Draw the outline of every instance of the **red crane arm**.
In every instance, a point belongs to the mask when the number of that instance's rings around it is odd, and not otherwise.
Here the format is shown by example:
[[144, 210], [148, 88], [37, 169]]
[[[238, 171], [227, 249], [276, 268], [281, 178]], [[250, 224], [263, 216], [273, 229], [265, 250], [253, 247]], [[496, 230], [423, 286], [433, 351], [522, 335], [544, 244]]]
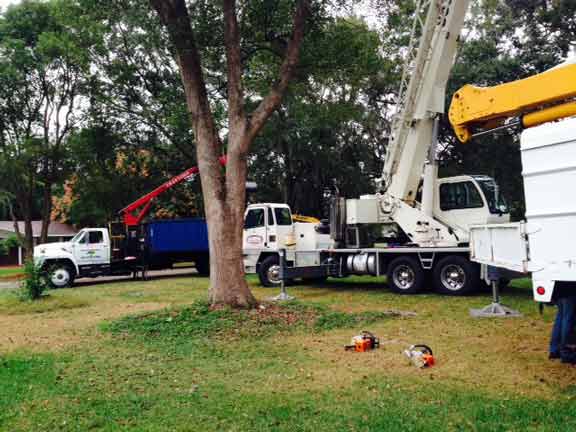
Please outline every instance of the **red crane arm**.
[[[192, 167], [183, 172], [178, 175], [173, 177], [169, 180], [149, 193], [141, 197], [118, 212], [122, 215], [125, 226], [131, 226], [138, 225], [148, 213], [153, 203], [153, 200], [160, 195], [174, 186], [184, 181], [199, 172], [198, 167]], [[220, 156], [219, 161], [222, 166], [226, 165], [226, 156]], [[133, 213], [140, 208], [142, 208], [138, 214]]]

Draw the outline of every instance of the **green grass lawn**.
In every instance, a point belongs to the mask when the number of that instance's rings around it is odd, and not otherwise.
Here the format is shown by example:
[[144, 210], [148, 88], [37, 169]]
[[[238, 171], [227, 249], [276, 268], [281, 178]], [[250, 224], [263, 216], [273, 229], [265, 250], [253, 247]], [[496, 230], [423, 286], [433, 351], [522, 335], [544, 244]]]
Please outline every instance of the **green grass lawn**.
[[[125, 281], [53, 291], [42, 307], [25, 304], [16, 308], [11, 293], [0, 292], [0, 320], [5, 338], [0, 340], [0, 416], [0, 430], [51, 431], [124, 430], [147, 431], [446, 431], [576, 431], [576, 369], [546, 359], [546, 346], [554, 310], [547, 308], [543, 317], [539, 315], [527, 283], [522, 281], [503, 295], [504, 303], [523, 312], [523, 318], [494, 320], [469, 318], [468, 309], [489, 304], [489, 294], [460, 298], [441, 297], [431, 293], [402, 297], [388, 292], [384, 280], [357, 277], [316, 286], [288, 287], [297, 300], [281, 309], [269, 308], [254, 312], [209, 311], [204, 303], [208, 281], [198, 277], [180, 277], [146, 281]], [[437, 366], [420, 371], [407, 363], [400, 352], [412, 343], [427, 343], [435, 350]], [[381, 338], [382, 348], [369, 353], [347, 353], [342, 348], [360, 330], [371, 330]], [[249, 278], [256, 295], [262, 300], [278, 291], [260, 288]]]
[[23, 274], [23, 272], [22, 268], [18, 267], [11, 267], [7, 268], [0, 268], [0, 279], [4, 278], [8, 278], [16, 276]]

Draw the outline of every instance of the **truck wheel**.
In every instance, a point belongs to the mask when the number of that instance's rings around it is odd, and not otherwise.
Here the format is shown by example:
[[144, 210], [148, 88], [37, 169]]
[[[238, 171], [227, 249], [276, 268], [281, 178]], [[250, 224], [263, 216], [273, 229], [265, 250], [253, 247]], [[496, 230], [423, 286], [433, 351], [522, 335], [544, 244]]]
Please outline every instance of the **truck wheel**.
[[209, 276], [210, 274], [210, 265], [209, 258], [205, 257], [200, 257], [196, 259], [195, 263], [195, 267], [200, 276]]
[[440, 260], [435, 266], [433, 271], [434, 285], [437, 292], [449, 295], [465, 295], [473, 292], [478, 289], [480, 282], [480, 267], [461, 256], [456, 255], [452, 256], [448, 256]]
[[53, 288], [63, 288], [72, 286], [75, 278], [75, 270], [71, 265], [67, 264], [56, 264], [48, 268], [48, 280], [50, 284]]
[[265, 287], [272, 287], [277, 286], [281, 284], [280, 273], [280, 267], [279, 260], [277, 256], [270, 256], [265, 259], [262, 262], [259, 266], [258, 272], [260, 283]]
[[419, 292], [423, 289], [425, 278], [425, 273], [420, 264], [415, 258], [409, 257], [398, 257], [391, 262], [388, 266], [387, 279], [390, 289], [395, 292], [401, 294], [414, 294]]

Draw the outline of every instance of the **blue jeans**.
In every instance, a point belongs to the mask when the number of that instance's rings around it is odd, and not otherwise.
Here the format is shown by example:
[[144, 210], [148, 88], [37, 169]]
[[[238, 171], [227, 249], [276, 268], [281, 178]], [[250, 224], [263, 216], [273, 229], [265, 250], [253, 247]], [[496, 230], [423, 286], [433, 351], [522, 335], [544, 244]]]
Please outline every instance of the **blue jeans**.
[[563, 352], [567, 351], [566, 345], [571, 342], [574, 336], [574, 327], [576, 320], [576, 296], [567, 296], [557, 299], [557, 305], [558, 309], [552, 332], [549, 352], [555, 354], [560, 354]]

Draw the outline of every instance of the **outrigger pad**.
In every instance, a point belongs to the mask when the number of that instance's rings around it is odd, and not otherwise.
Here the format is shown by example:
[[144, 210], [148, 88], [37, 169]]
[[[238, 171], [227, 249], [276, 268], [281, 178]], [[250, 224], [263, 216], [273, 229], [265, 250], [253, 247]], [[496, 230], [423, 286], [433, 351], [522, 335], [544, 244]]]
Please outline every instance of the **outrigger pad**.
[[523, 315], [518, 311], [514, 310], [498, 303], [491, 303], [491, 304], [481, 309], [470, 309], [470, 315], [473, 317], [486, 317], [490, 318], [495, 317], [500, 317], [504, 318], [509, 317], [520, 317]]

